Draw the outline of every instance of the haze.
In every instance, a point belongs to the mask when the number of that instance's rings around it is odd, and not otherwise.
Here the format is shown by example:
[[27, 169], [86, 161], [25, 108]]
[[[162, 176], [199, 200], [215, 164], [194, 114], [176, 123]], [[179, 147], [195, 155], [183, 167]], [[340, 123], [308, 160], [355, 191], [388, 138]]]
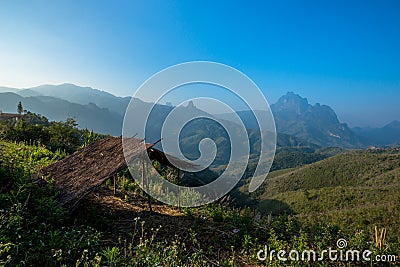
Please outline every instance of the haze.
[[188, 61], [203, 60], [220, 62], [238, 69], [254, 80], [264, 93], [271, 104], [288, 91], [293, 91], [309, 99], [312, 104], [317, 102], [329, 105], [337, 112], [341, 121], [347, 122], [352, 126], [381, 126], [400, 117], [400, 66], [400, 33], [400, 3], [395, 1], [284, 1], [251, 3], [241, 2], [230, 3], [211, 1], [194, 2], [190, 1], [121, 1], [117, 2], [95, 1], [28, 1], [24, 2], [4, 1], [0, 3], [0, 85], [20, 88], [48, 84], [72, 83], [97, 88], [121, 96], [132, 95], [136, 88], [153, 74], [168, 66]]

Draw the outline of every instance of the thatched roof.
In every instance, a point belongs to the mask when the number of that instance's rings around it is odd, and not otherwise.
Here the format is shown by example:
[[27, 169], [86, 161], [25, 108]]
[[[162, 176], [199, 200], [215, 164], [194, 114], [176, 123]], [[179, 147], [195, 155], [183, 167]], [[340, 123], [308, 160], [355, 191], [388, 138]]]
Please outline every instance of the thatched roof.
[[[60, 192], [58, 199], [58, 204], [67, 208], [71, 211], [76, 207], [80, 200], [96, 189], [107, 180], [113, 177], [119, 171], [127, 166], [122, 147], [122, 141], [121, 137], [109, 137], [97, 141], [59, 161], [42, 169], [41, 173], [43, 177], [48, 177], [54, 181], [54, 185]], [[147, 150], [150, 158], [160, 161], [163, 164], [170, 165], [164, 153], [156, 149], [150, 144], [146, 144], [146, 149], [144, 148], [142, 139], [130, 138], [127, 149], [125, 146], [125, 152], [128, 151], [128, 158], [133, 159], [141, 157], [143, 152]]]

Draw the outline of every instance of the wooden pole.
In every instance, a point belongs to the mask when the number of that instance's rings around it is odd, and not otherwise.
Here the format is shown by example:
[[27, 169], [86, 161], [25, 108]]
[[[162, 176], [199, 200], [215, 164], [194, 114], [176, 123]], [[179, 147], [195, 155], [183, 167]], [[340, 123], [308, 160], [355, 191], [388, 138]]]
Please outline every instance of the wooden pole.
[[145, 162], [144, 158], [142, 158], [142, 180], [146, 187], [147, 194], [148, 196], [148, 200], [149, 210], [153, 212], [152, 207], [151, 197], [149, 193], [149, 184], [148, 180], [146, 176], [147, 176], [146, 170], [147, 164]]
[[[178, 169], [178, 178], [177, 185], [180, 186], [181, 182], [182, 177], [183, 179], [184, 173], [182, 170]], [[180, 211], [181, 207], [181, 200], [180, 202], [181, 194], [180, 187], [178, 187], [178, 208]]]
[[116, 175], [114, 175], [113, 178], [113, 193], [115, 197], [116, 194]]
[[144, 163], [144, 159], [142, 158], [141, 157], [142, 169], [142, 176], [141, 178], [142, 188], [144, 188], [145, 183], [144, 179], [145, 175]]
[[[178, 209], [180, 210], [181, 205], [180, 202], [180, 187], [179, 187], [178, 188], [178, 197], [177, 195], [178, 199]], [[180, 172], [182, 171], [178, 170], [177, 184], [178, 186], [180, 185]]]

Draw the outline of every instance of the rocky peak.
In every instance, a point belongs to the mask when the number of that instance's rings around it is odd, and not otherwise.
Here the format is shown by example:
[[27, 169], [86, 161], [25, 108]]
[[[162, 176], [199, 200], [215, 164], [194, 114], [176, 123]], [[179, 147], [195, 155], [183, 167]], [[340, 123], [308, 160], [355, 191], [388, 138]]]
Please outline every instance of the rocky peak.
[[290, 111], [295, 113], [299, 115], [305, 112], [310, 106], [307, 99], [303, 98], [299, 95], [292, 92], [288, 92], [287, 94], [279, 98], [279, 99], [275, 105], [274, 104], [274, 109], [277, 111]]

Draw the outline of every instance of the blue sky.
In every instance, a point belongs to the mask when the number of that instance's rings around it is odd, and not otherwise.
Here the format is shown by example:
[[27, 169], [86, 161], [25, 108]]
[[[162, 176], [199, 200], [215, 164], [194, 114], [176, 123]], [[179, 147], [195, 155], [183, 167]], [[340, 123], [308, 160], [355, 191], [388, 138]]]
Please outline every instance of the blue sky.
[[135, 89], [150, 76], [164, 68], [179, 63], [196, 60], [206, 60], [224, 63], [242, 71], [257, 83], [271, 104], [288, 91], [293, 91], [307, 98], [312, 103], [328, 104], [336, 110], [341, 120], [347, 122], [352, 126], [380, 126], [395, 119], [400, 120], [400, 49], [400, 1], [272, 1], [249, 2], [197, 1], [16, 1], [0, 2], [0, 86], [29, 87], [46, 83], [57, 84], [66, 82], [102, 89], [121, 96], [132, 95]]

